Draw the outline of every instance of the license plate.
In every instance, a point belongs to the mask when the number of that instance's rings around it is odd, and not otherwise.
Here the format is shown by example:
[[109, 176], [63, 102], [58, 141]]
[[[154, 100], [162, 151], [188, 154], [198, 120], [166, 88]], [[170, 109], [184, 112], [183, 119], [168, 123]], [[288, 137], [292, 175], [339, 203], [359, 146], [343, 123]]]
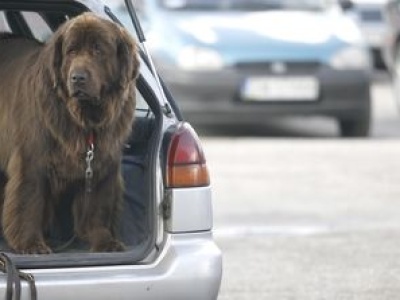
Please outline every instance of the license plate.
[[291, 76], [283, 77], [273, 77], [269, 76], [267, 77], [251, 77], [246, 80], [241, 92], [242, 98], [246, 101], [316, 101], [319, 94], [319, 83], [317, 79], [313, 77], [295, 77]]

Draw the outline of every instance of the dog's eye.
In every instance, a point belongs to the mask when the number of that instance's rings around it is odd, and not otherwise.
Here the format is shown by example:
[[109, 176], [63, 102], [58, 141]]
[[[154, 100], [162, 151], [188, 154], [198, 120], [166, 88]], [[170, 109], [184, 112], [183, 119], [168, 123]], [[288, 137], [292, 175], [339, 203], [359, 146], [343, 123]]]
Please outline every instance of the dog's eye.
[[69, 48], [68, 48], [66, 52], [67, 52], [68, 55], [75, 55], [77, 53], [77, 49], [73, 47]]
[[93, 43], [93, 52], [97, 55], [102, 55], [103, 53], [103, 52], [99, 44], [95, 43], [94, 45]]

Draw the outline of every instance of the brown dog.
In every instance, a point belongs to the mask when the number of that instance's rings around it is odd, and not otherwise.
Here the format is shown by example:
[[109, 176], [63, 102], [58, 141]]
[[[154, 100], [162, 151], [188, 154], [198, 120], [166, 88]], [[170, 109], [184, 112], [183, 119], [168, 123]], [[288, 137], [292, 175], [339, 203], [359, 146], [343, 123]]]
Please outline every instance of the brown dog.
[[52, 252], [44, 240], [44, 232], [56, 216], [54, 211], [66, 194], [74, 196], [72, 209], [76, 236], [89, 242], [92, 251], [119, 251], [124, 248], [115, 235], [118, 212], [123, 192], [120, 164], [123, 144], [130, 133], [134, 116], [135, 102], [135, 84], [139, 66], [137, 44], [124, 29], [111, 22], [86, 13], [65, 23], [45, 45], [33, 40], [5, 34], [0, 38], [0, 168], [4, 174], [5, 188], [0, 187], [0, 192], [4, 197], [2, 221], [4, 235], [10, 247], [19, 253], [47, 253]]

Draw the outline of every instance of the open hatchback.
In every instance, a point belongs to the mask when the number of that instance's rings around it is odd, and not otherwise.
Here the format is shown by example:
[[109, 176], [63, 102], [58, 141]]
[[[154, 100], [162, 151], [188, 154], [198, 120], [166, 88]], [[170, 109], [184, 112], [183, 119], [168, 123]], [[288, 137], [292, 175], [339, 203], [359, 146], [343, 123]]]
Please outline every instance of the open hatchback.
[[[123, 176], [125, 184], [124, 206], [119, 225], [119, 235], [126, 246], [126, 251], [94, 253], [88, 251], [87, 245], [74, 239], [68, 195], [63, 200], [66, 206], [61, 207], [59, 224], [47, 233], [46, 239], [55, 253], [43, 255], [23, 255], [12, 253], [2, 239], [1, 250], [7, 256], [1, 257], [4, 274], [0, 274], [0, 299], [31, 299], [32, 283], [36, 287], [37, 300], [92, 299], [169, 299], [174, 300], [217, 299], [222, 273], [222, 256], [212, 237], [212, 212], [211, 189], [205, 157], [198, 137], [192, 127], [182, 119], [179, 109], [159, 78], [145, 47], [144, 38], [131, 3], [127, 0], [125, 4], [132, 17], [131, 23], [123, 24], [139, 42], [141, 67], [137, 83], [136, 95], [137, 99], [136, 116], [131, 137], [126, 141], [122, 164]], [[82, 13], [90, 11], [104, 18], [120, 23], [109, 8], [95, 0], [0, 0], [0, 32], [9, 32], [45, 42], [62, 23]], [[33, 275], [18, 280], [10, 275], [22, 272]], [[1, 173], [2, 178], [6, 181], [6, 174]]]

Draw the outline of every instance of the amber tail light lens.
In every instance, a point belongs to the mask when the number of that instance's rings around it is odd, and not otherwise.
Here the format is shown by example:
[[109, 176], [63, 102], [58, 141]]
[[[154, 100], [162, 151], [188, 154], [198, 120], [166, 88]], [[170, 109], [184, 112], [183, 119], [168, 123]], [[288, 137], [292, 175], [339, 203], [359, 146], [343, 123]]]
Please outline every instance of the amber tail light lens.
[[197, 187], [206, 186], [210, 184], [209, 174], [203, 150], [202, 149], [199, 138], [193, 128], [187, 123], [180, 123], [177, 128], [173, 132], [168, 147], [167, 155], [166, 178], [166, 186], [172, 188]]

